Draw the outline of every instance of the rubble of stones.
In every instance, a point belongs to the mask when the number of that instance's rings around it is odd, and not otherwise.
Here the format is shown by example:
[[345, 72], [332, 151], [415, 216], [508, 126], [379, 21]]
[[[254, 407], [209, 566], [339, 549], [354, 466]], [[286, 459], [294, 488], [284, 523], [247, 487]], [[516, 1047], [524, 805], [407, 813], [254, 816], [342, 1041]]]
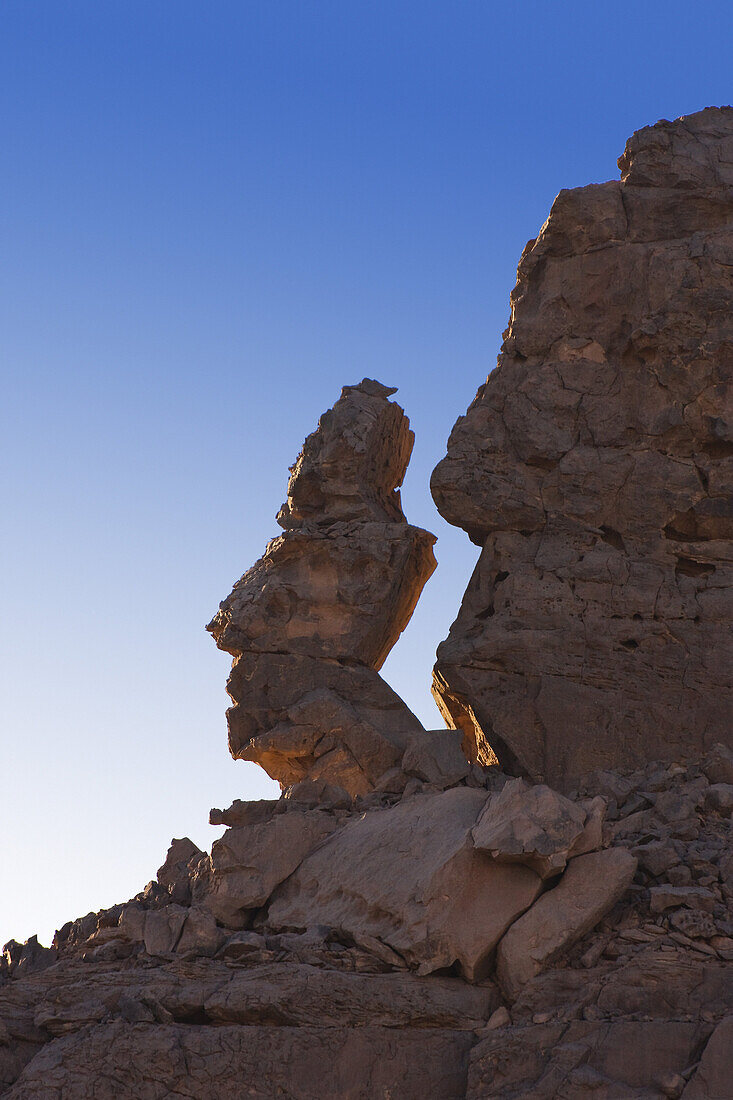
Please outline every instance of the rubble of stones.
[[501, 363], [455, 430], [432, 484], [439, 509], [483, 547], [451, 637], [439, 647], [434, 689], [450, 729], [427, 730], [378, 674], [435, 566], [432, 534], [407, 524], [398, 495], [414, 439], [392, 390], [369, 378], [342, 391], [293, 465], [279, 535], [223, 602], [208, 629], [231, 657], [229, 743], [233, 758], [255, 761], [281, 783], [282, 797], [211, 810], [210, 822], [226, 829], [207, 854], [186, 838], [174, 840], [156, 879], [130, 902], [69, 922], [49, 947], [10, 942], [0, 963], [0, 1095], [6, 1100], [147, 1100], [168, 1098], [338, 1100], [724, 1100], [733, 1095], [733, 732], [731, 724], [731, 493], [730, 366], [733, 362], [733, 110], [727, 107], [660, 124], [633, 135], [621, 160], [622, 181], [561, 193], [539, 237], [524, 251]]
[[[210, 819], [229, 828], [207, 855], [186, 839], [174, 841], [155, 881], [128, 903], [76, 920], [57, 932], [52, 947], [6, 945], [0, 989], [0, 1081], [8, 1098], [53, 1097], [82, 1096], [94, 1071], [101, 1097], [112, 1096], [121, 1058], [129, 1058], [130, 1088], [190, 1088], [181, 1095], [230, 1096], [225, 1074], [258, 1060], [270, 1083], [250, 1095], [276, 1096], [275, 1081], [294, 1096], [385, 1096], [367, 1074], [374, 1063], [401, 1095], [448, 1097], [613, 1097], [718, 1097], [715, 1074], [729, 1074], [733, 955], [733, 752], [720, 744], [697, 767], [655, 762], [627, 776], [606, 771], [591, 775], [570, 798], [501, 773], [498, 768], [457, 767], [449, 730], [429, 735], [423, 759], [413, 751], [405, 791], [356, 797], [323, 782], [303, 781], [273, 801], [238, 802]], [[331, 1093], [312, 1066], [297, 1085], [278, 1067], [285, 1037], [297, 1067], [310, 1051], [343, 1050], [342, 1080]], [[209, 1068], [191, 1071], [185, 1051], [209, 1054]], [[414, 1056], [424, 1067], [415, 1079], [407, 1073]], [[403, 859], [385, 859], [399, 844]], [[227, 1034], [237, 1028], [241, 1052]], [[452, 751], [434, 751], [436, 739]]]

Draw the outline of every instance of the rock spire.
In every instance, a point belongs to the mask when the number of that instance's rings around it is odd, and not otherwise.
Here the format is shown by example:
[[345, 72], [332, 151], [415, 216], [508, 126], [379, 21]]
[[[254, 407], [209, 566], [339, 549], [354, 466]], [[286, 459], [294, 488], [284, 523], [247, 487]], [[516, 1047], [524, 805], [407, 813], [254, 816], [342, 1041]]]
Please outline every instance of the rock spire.
[[235, 758], [255, 761], [285, 786], [310, 778], [337, 784], [353, 795], [367, 793], [383, 774], [399, 764], [410, 737], [422, 733], [422, 725], [377, 673], [411, 616], [423, 586], [435, 568], [433, 534], [407, 524], [398, 494], [415, 440], [406, 415], [389, 397], [396, 391], [367, 378], [358, 385], [345, 387], [337, 404], [321, 417], [317, 430], [308, 437], [291, 471], [287, 500], [277, 516], [284, 533], [270, 542], [262, 558], [238, 581], [208, 627], [219, 646], [235, 657], [228, 688], [234, 704], [228, 712], [230, 750]]

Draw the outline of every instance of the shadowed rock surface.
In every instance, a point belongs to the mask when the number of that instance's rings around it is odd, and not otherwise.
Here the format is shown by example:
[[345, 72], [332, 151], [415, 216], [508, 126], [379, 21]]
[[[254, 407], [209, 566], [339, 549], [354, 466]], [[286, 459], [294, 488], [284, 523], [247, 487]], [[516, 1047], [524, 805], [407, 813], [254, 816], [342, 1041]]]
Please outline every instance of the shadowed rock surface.
[[497, 367], [451, 433], [447, 456], [433, 473], [432, 492], [443, 517], [466, 530], [483, 550], [456, 621], [438, 653], [433, 689], [446, 719], [462, 728], [475, 758], [483, 762], [493, 749], [505, 769], [561, 787], [597, 767], [633, 768], [655, 758], [697, 760], [717, 740], [733, 745], [733, 647], [731, 641], [733, 558], [733, 108], [711, 109], [636, 132], [619, 161], [621, 181], [560, 192], [539, 235], [523, 252], [511, 301], [511, 319]]

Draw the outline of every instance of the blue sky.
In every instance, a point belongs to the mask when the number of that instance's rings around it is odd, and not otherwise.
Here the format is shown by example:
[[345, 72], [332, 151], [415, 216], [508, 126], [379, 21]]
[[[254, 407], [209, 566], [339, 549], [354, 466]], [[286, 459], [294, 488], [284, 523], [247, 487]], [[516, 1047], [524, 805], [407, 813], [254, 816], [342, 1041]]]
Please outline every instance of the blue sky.
[[408, 519], [437, 533], [439, 567], [384, 674], [430, 727], [441, 724], [428, 692], [435, 647], [448, 630], [477, 554], [464, 535], [440, 521], [426, 487], [451, 427], [496, 361], [520, 250], [540, 227], [558, 190], [617, 177], [616, 160], [633, 129], [731, 99], [731, 6], [725, 2], [543, 3], [245, 0], [145, 0], [5, 0], [0, 11], [1, 180], [0, 359], [2, 366], [2, 660], [0, 664], [4, 775], [0, 822], [5, 843], [0, 940], [39, 933], [44, 942], [63, 921], [131, 896], [153, 877], [172, 836], [187, 835], [205, 847], [220, 833], [207, 825], [208, 809], [240, 797], [266, 797], [274, 787], [255, 766], [230, 761], [225, 728], [227, 657], [217, 651], [202, 626], [277, 529], [274, 520], [301, 440], [346, 384], [370, 375], [396, 387], [418, 437], [403, 496]]

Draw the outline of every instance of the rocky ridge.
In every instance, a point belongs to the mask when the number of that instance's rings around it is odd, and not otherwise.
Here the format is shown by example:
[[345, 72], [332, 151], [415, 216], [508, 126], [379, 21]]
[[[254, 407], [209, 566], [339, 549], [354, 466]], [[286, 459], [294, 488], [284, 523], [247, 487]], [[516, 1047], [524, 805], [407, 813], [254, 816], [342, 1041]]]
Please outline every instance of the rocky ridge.
[[[67, 923], [47, 950], [35, 941], [6, 944], [0, 965], [0, 1095], [9, 1100], [156, 1100], [171, 1096], [370, 1100], [460, 1100], [722, 1100], [731, 1093], [733, 1020], [733, 750], [714, 698], [707, 708], [708, 724], [685, 741], [665, 727], [650, 732], [643, 690], [674, 675], [666, 645], [681, 632], [660, 592], [647, 632], [639, 683], [625, 681], [630, 735], [620, 735], [613, 675], [601, 682], [595, 662], [614, 631], [606, 623], [610, 601], [642, 599], [635, 567], [668, 568], [653, 525], [617, 519], [600, 540], [632, 563], [615, 573], [602, 546], [588, 581], [574, 540], [596, 529], [543, 497], [538, 526], [514, 529], [532, 509], [531, 477], [553, 473], [531, 439], [551, 434], [544, 411], [517, 421], [510, 448], [493, 420], [497, 372], [455, 433], [434, 485], [442, 506], [487, 545], [450, 640], [440, 650], [436, 683], [446, 713], [459, 729], [426, 731], [377, 673], [434, 567], [431, 535], [406, 524], [397, 493], [413, 443], [407, 420], [387, 388], [371, 380], [347, 388], [303, 446], [278, 518], [284, 532], [236, 585], [208, 628], [231, 655], [229, 742], [234, 758], [255, 759], [282, 783], [282, 797], [212, 809], [210, 821], [227, 829], [207, 854], [186, 838], [174, 840], [154, 881], [130, 901]], [[621, 162], [631, 187], [650, 189], [647, 234], [670, 260], [659, 228], [660, 190], [670, 189], [669, 219], [709, 218], [727, 177], [729, 111], [706, 113], [634, 135]], [[567, 627], [570, 699], [575, 636], [566, 601], [538, 599], [543, 547], [596, 593], [584, 625], [605, 633], [587, 664], [593, 707], [569, 712], [567, 743], [533, 718], [548, 696], [531, 679]], [[627, 403], [608, 421], [611, 434], [627, 418], [623, 458], [664, 472], [647, 486], [649, 512], [687, 498], [667, 472], [700, 429], [700, 400], [687, 402], [661, 448], [639, 426], [656, 408], [637, 363], [642, 409]], [[695, 581], [699, 621], [683, 637], [705, 655], [725, 616], [721, 537], [687, 547], [687, 559], [715, 562], [714, 572], [674, 574]], [[538, 241], [553, 239], [563, 209], [570, 257], [606, 225], [591, 188], [559, 199]], [[704, 352], [676, 367], [722, 420], [725, 393], [707, 382], [726, 360]], [[618, 241], [597, 240], [600, 266], [587, 316], [614, 315], [621, 291], [609, 274], [607, 253]], [[600, 475], [561, 482], [557, 483], [570, 501], [580, 485], [611, 515], [625, 515], [622, 493]], [[562, 361], [591, 397], [600, 353], [574, 343]], [[612, 468], [618, 456], [591, 434], [575, 449], [589, 471]], [[702, 327], [722, 332], [713, 277], [694, 304]], [[679, 722], [687, 721], [686, 690], [701, 691], [702, 669], [691, 656], [678, 686]], [[507, 653], [524, 662], [524, 710], [511, 710]], [[505, 355], [525, 355], [527, 385], [506, 394], [541, 392], [544, 367], [507, 341]], [[527, 268], [529, 300], [554, 262], [544, 243]], [[705, 469], [710, 500], [720, 500], [722, 450], [715, 446]], [[678, 309], [660, 329], [669, 348], [689, 324]], [[520, 576], [510, 582], [485, 565], [501, 552]], [[527, 602], [500, 606], [496, 592], [506, 583]], [[720, 518], [722, 506], [698, 499], [689, 507]], [[726, 656], [710, 656], [712, 689]], [[654, 266], [647, 255], [642, 290], [653, 285]], [[605, 719], [579, 733], [578, 716]], [[691, 604], [674, 605], [685, 631]], [[490, 614], [473, 613], [488, 593]], [[605, 396], [626, 392], [616, 381]]]

